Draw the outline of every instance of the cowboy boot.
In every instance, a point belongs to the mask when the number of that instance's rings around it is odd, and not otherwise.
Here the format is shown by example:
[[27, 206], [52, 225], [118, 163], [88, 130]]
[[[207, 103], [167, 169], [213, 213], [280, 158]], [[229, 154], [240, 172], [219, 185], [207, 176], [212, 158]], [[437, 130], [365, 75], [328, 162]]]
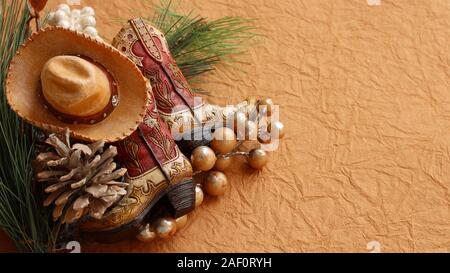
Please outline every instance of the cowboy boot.
[[218, 124], [235, 124], [231, 121], [237, 112], [249, 113], [255, 118], [257, 100], [247, 100], [233, 107], [223, 107], [202, 103], [196, 103], [192, 90], [186, 79], [183, 75], [170, 51], [165, 37], [159, 30], [139, 18], [130, 20], [120, 31], [113, 40], [113, 45], [136, 64], [146, 78], [150, 80], [154, 93], [159, 113], [161, 117], [169, 126], [173, 133], [181, 133], [182, 137], [177, 143], [182, 151], [188, 156], [196, 147], [209, 144], [211, 137], [211, 133]]
[[182, 154], [172, 138], [169, 128], [161, 119], [156, 109], [156, 104], [151, 91], [151, 87], [148, 82], [147, 87], [150, 94], [149, 106], [144, 120], [135, 132], [125, 139], [112, 145], [117, 146], [118, 154], [116, 160], [128, 170], [125, 182], [129, 184], [128, 193], [120, 202], [99, 220], [89, 219], [80, 224], [80, 233], [82, 237], [102, 242], [111, 242], [135, 237], [142, 226], [149, 222], [150, 211], [164, 195], [168, 199], [169, 209], [173, 217], [178, 218], [192, 211], [195, 206], [195, 187], [192, 181], [192, 168], [187, 158]]

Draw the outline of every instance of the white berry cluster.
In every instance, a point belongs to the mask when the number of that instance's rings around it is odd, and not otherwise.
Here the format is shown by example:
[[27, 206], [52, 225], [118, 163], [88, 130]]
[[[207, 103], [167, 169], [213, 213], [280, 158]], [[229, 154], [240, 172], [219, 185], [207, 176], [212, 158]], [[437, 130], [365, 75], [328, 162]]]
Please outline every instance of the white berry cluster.
[[98, 39], [101, 39], [97, 32], [96, 25], [95, 12], [92, 7], [85, 7], [82, 9], [75, 9], [71, 10], [67, 4], [62, 4], [58, 6], [56, 11], [49, 13], [49, 24], [53, 26], [63, 27], [64, 28], [82, 32], [91, 36]]

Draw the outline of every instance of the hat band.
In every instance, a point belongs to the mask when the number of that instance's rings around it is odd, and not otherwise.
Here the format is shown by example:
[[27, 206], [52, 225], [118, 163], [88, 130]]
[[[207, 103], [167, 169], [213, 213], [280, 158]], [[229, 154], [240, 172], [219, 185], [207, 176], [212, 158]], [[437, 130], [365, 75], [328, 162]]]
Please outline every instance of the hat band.
[[98, 113], [90, 116], [84, 117], [76, 116], [60, 112], [50, 105], [43, 94], [42, 89], [42, 84], [38, 84], [39, 92], [38, 91], [39, 96], [43, 98], [44, 108], [48, 110], [54, 114], [57, 119], [65, 123], [72, 124], [87, 124], [92, 125], [100, 122], [107, 118], [119, 104], [119, 98], [118, 93], [117, 84], [114, 79], [110, 72], [103, 66], [89, 57], [78, 55], [73, 55], [83, 59], [93, 64], [98, 67], [104, 72], [108, 79], [111, 95], [108, 104]]

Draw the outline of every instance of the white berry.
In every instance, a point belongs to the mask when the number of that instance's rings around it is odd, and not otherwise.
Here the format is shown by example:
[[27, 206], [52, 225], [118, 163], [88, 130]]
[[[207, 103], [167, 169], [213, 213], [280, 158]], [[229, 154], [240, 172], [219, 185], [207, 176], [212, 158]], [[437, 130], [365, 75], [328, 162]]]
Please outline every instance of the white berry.
[[82, 31], [83, 30], [82, 26], [78, 23], [74, 23], [73, 25], [73, 29], [77, 31]]
[[81, 14], [81, 11], [79, 9], [75, 9], [71, 11], [71, 17], [74, 18], [80, 18]]
[[48, 15], [47, 19], [49, 24], [52, 25], [53, 25], [55, 20], [54, 21], [55, 17], [55, 12], [50, 12]]
[[59, 11], [56, 11], [53, 17], [53, 20], [54, 24], [58, 24], [59, 22], [64, 20], [68, 20], [68, 18], [65, 12], [61, 10], [57, 10]]
[[96, 25], [96, 21], [95, 17], [91, 16], [82, 16], [80, 19], [80, 24], [84, 27], [95, 27]]
[[70, 21], [64, 20], [57, 22], [56, 26], [68, 29], [72, 27], [70, 23], [68, 22]]
[[70, 11], [70, 7], [66, 4], [60, 4], [57, 9], [57, 10], [62, 11], [68, 15], [69, 15]]
[[81, 12], [84, 15], [90, 16], [94, 16], [95, 14], [95, 12], [93, 8], [88, 6], [86, 7], [84, 7]]
[[85, 28], [84, 28], [83, 32], [93, 37], [94, 37], [98, 36], [98, 32], [97, 31], [94, 27], [90, 26], [89, 26]]

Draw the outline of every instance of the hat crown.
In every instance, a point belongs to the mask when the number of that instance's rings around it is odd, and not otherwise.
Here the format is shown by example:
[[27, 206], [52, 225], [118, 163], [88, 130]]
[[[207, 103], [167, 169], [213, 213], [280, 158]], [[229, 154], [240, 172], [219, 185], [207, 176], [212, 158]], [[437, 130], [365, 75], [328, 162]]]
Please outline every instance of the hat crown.
[[69, 56], [59, 56], [50, 60], [44, 68], [45, 73], [49, 80], [53, 81], [53, 83], [62, 87], [59, 92], [76, 97], [79, 93], [88, 94], [91, 87], [95, 85], [94, 78], [94, 69], [90, 63], [80, 58]]
[[109, 81], [104, 71], [94, 64], [82, 58], [74, 56], [58, 56], [51, 59], [45, 64], [41, 73], [42, 90], [46, 101], [57, 111], [68, 115], [84, 117], [96, 114], [102, 111], [108, 104], [111, 94], [111, 90], [109, 85]]

